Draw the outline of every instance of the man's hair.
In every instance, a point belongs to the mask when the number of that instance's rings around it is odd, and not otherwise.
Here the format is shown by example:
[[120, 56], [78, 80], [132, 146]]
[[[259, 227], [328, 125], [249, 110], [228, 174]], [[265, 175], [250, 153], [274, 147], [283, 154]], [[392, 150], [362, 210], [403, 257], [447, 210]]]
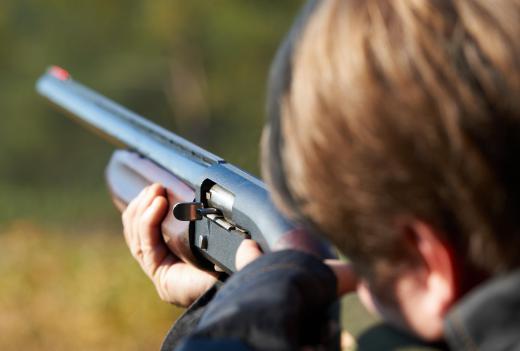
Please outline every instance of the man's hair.
[[413, 264], [405, 228], [399, 226], [411, 217], [431, 224], [455, 251], [464, 266], [493, 275], [520, 266], [520, 34], [520, 0], [322, 0], [309, 3], [279, 51], [272, 68], [268, 104], [270, 119], [265, 136], [263, 152], [264, 175], [274, 191], [275, 202], [289, 215], [319, 230], [350, 258], [365, 277], [386, 268], [390, 271], [401, 265]]

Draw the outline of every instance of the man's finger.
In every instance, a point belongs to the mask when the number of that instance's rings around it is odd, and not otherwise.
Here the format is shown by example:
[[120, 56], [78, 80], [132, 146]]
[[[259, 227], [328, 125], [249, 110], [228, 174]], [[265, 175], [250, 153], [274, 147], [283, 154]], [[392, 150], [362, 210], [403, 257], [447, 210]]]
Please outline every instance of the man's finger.
[[136, 220], [135, 220], [139, 213], [138, 210], [141, 204], [143, 199], [146, 195], [150, 186], [146, 186], [146, 187], [142, 189], [138, 195], [131, 201], [126, 209], [123, 214], [123, 220], [124, 228], [129, 230], [124, 233], [132, 236], [135, 234], [135, 228], [134, 228]]
[[156, 183], [147, 187], [143, 190], [143, 194], [139, 200], [138, 207], [135, 213], [139, 214], [144, 213], [147, 209], [152, 203], [157, 196], [164, 196], [165, 194], [164, 188], [160, 184]]
[[191, 265], [182, 262], [172, 256], [168, 256], [157, 268], [153, 275], [152, 279], [159, 294], [163, 300], [183, 307], [187, 307], [215, 283], [217, 279], [217, 273], [202, 271]]
[[139, 229], [141, 244], [143, 246], [148, 246], [152, 247], [156, 245], [160, 242], [160, 226], [162, 221], [166, 214], [168, 207], [168, 203], [165, 197], [159, 196], [154, 198], [153, 202], [151, 204], [142, 215]]
[[239, 270], [257, 258], [262, 255], [262, 251], [256, 242], [248, 239], [243, 241], [239, 247], [237, 251], [235, 263], [237, 270]]
[[130, 249], [135, 241], [136, 230], [135, 229], [136, 215], [137, 209], [140, 203], [141, 198], [145, 195], [148, 187], [145, 187], [129, 204], [123, 213], [122, 217], [123, 225], [123, 229], [124, 227], [123, 233], [127, 244]]

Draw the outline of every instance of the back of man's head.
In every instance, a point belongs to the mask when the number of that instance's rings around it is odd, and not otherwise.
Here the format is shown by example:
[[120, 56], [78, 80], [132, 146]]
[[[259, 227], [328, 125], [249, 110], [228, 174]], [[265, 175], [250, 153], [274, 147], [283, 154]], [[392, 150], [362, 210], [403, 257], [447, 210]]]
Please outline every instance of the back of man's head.
[[269, 110], [272, 118], [264, 149], [265, 176], [275, 190], [275, 201], [292, 216], [304, 219], [316, 227], [351, 258], [360, 273], [368, 278], [395, 274], [397, 268], [413, 265], [417, 258], [408, 248], [404, 227], [410, 218], [419, 219], [435, 228], [440, 240], [449, 244], [469, 275], [493, 275], [520, 266], [520, 163], [520, 0], [411, 0], [405, 1], [369, 0], [328, 0], [315, 2], [279, 53], [273, 69]]

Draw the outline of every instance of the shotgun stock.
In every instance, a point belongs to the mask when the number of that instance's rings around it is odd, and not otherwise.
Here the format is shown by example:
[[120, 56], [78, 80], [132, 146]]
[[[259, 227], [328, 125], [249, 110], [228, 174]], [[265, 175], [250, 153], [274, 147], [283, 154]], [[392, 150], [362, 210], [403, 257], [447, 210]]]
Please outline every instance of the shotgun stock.
[[235, 257], [237, 248], [244, 239], [250, 238], [258, 242], [264, 252], [288, 248], [300, 249], [324, 258], [334, 256], [333, 251], [329, 245], [320, 239], [296, 227], [281, 215], [275, 207], [263, 182], [211, 153], [168, 131], [73, 80], [66, 71], [58, 67], [51, 67], [38, 81], [36, 87], [39, 93], [82, 124], [93, 130], [116, 145], [129, 150], [116, 150], [106, 169], [107, 184], [115, 204], [121, 211], [147, 185], [158, 182], [165, 186], [170, 208], [162, 224], [163, 237], [169, 248], [183, 260], [205, 270], [212, 270], [215, 264], [229, 274], [235, 271]]

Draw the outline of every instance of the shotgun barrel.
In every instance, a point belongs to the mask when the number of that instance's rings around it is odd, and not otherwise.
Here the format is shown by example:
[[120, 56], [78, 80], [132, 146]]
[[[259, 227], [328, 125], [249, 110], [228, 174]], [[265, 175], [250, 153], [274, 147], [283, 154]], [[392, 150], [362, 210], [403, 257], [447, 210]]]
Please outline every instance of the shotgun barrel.
[[244, 239], [250, 238], [258, 242], [264, 251], [291, 248], [301, 249], [323, 257], [333, 257], [333, 251], [327, 243], [295, 226], [281, 215], [275, 207], [263, 182], [211, 153], [146, 119], [73, 80], [67, 72], [57, 67], [51, 67], [37, 82], [37, 92], [81, 123], [104, 137], [119, 147], [123, 146], [131, 151], [116, 151], [106, 170], [107, 181], [116, 205], [121, 209], [146, 185], [158, 181], [166, 187], [171, 208], [162, 226], [164, 238], [171, 250], [184, 260], [205, 269], [211, 269], [216, 265], [226, 272], [231, 273], [236, 270], [234, 261], [237, 248]]

